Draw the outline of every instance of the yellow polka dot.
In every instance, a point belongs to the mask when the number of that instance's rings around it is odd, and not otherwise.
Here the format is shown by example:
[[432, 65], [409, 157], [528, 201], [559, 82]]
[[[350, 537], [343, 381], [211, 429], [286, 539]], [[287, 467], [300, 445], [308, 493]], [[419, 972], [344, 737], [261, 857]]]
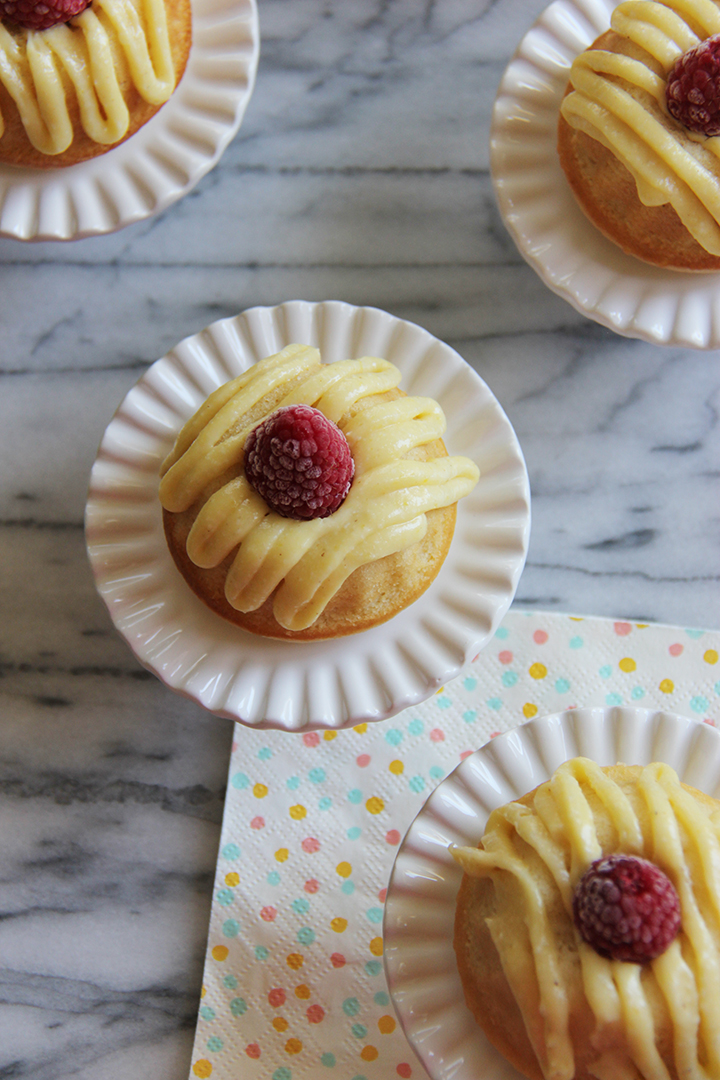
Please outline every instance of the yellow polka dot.
[[396, 1023], [393, 1017], [389, 1015], [384, 1015], [378, 1019], [378, 1028], [382, 1034], [391, 1034], [395, 1029]]
[[296, 1038], [290, 1038], [285, 1045], [285, 1051], [289, 1054], [296, 1054], [301, 1052], [302, 1048], [302, 1042]]
[[444, 690], [444, 687], [440, 687], [436, 693], [438, 695], [442, 694]]
[[260, 799], [266, 797], [268, 793], [268, 787], [264, 784], [260, 783], [256, 783], [253, 788], [253, 793], [255, 797]]
[[347, 919], [340, 917], [336, 917], [332, 919], [330, 924], [333, 931], [340, 933], [344, 932], [346, 929], [348, 924]]
[[649, 624], [636, 624], [636, 628], [640, 629], [644, 629], [648, 627]]
[[718, 660], [718, 652], [713, 649], [709, 649], [704, 653], [703, 657], [704, 661], [709, 664], [714, 665]]
[[584, 621], [584, 617], [575, 617], [569, 616], [570, 621]]
[[368, 812], [375, 815], [381, 813], [384, 808], [384, 801], [379, 797], [373, 796], [367, 800], [366, 805]]
[[672, 680], [666, 678], [661, 681], [659, 685], [659, 689], [664, 693], [669, 694], [674, 691], [674, 684]]
[[228, 947], [223, 945], [217, 945], [212, 948], [211, 954], [214, 960], [221, 962], [225, 961], [229, 953]]
[[364, 722], [354, 726], [353, 730], [359, 734], [364, 734], [367, 730], [368, 725]]
[[525, 703], [522, 710], [523, 714], [525, 718], [529, 719], [535, 716], [538, 712], [538, 708], [535, 704], [529, 703]]
[[629, 657], [625, 657], [619, 661], [619, 667], [622, 671], [626, 673], [630, 673], [635, 671], [637, 666], [635, 660]]
[[339, 863], [336, 867], [336, 871], [342, 878], [347, 878], [351, 875], [352, 871], [352, 865], [348, 862], [344, 861]]
[[392, 761], [389, 765], [389, 770], [392, 774], [397, 775], [401, 775], [404, 771], [404, 763], [397, 759]]
[[206, 995], [207, 991], [206, 987], [204, 986], [202, 986], [201, 991], [201, 998], [202, 998]]
[[212, 1075], [212, 1064], [206, 1059], [200, 1059], [194, 1063], [192, 1072], [201, 1080], [206, 1080]]
[[287, 848], [281, 848], [276, 851], [274, 856], [276, 860], [281, 863], [286, 861], [289, 856], [289, 852]]
[[370, 953], [376, 956], [380, 956], [383, 955], [383, 939], [380, 937], [374, 937], [370, 942], [369, 947]]
[[240, 875], [236, 872], [231, 872], [226, 875], [224, 880], [226, 885], [233, 887], [238, 885], [240, 881]]
[[337, 732], [332, 730], [328, 730], [323, 733], [323, 737], [325, 741], [330, 741], [334, 740], [337, 736]]
[[293, 970], [299, 970], [303, 966], [304, 960], [303, 954], [295, 953], [287, 955], [286, 961], [289, 967]]
[[310, 998], [311, 994], [310, 988], [305, 984], [299, 984], [295, 989], [295, 994], [298, 998], [302, 1000], [306, 1000]]
[[307, 811], [305, 807], [300, 804], [296, 804], [290, 808], [289, 812], [292, 819], [297, 820], [301, 820], [306, 817]]
[[288, 1021], [284, 1018], [279, 1016], [273, 1018], [272, 1025], [275, 1030], [279, 1032], [284, 1032], [288, 1027]]
[[529, 672], [530, 676], [535, 679], [540, 680], [546, 677], [547, 673], [547, 669], [544, 664], [537, 662], [530, 665]]
[[371, 1045], [363, 1047], [360, 1055], [363, 1060], [368, 1062], [376, 1060], [379, 1055], [378, 1049]]

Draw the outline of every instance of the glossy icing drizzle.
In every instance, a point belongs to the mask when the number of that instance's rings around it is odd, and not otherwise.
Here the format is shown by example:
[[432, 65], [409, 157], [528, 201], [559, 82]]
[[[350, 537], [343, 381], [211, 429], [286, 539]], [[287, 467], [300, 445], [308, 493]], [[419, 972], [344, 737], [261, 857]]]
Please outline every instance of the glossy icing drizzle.
[[[94, 142], [105, 145], [115, 143], [127, 133], [130, 120], [112, 55], [111, 39], [119, 44], [135, 87], [143, 99], [152, 104], [161, 104], [169, 98], [175, 86], [175, 79], [164, 0], [140, 0], [139, 9], [129, 0], [93, 0], [93, 4], [67, 24], [60, 24], [45, 31], [25, 31], [15, 38], [0, 22], [0, 80], [16, 105], [29, 140], [40, 153], [55, 155], [64, 152], [74, 139], [62, 73], [71, 81], [78, 102], [82, 127]], [[0, 115], [0, 136], [4, 131], [4, 122]]]
[[614, 10], [610, 26], [629, 41], [632, 56], [593, 48], [576, 57], [569, 77], [574, 90], [566, 96], [560, 109], [567, 122], [603, 144], [629, 169], [636, 181], [639, 199], [646, 205], [671, 204], [685, 227], [707, 252], [720, 256], [720, 137], [704, 138], [691, 134], [669, 115], [665, 103], [666, 78], [676, 58], [706, 38], [720, 32], [720, 7], [711, 0], [626, 0]]
[[[196, 565], [206, 568], [217, 566], [239, 545], [226, 579], [225, 593], [230, 604], [242, 612], [257, 610], [274, 591], [274, 616], [288, 630], [310, 627], [350, 574], [360, 566], [406, 548], [422, 539], [427, 529], [427, 511], [455, 503], [473, 488], [480, 473], [469, 458], [453, 456], [424, 461], [408, 457], [414, 449], [442, 436], [446, 420], [439, 405], [429, 398], [413, 397], [380, 400], [357, 412], [356, 403], [399, 386], [400, 371], [386, 360], [370, 357], [321, 365], [318, 349], [292, 344], [216, 390], [185, 426], [161, 470], [160, 499], [165, 509], [176, 513], [187, 509], [231, 467], [235, 476], [209, 496], [197, 515], [187, 541], [187, 554]], [[301, 402], [318, 408], [345, 432], [355, 463], [355, 478], [343, 505], [329, 517], [308, 521], [290, 520], [270, 511], [262, 498], [248, 484], [241, 467], [245, 441], [250, 430], [277, 407]], [[270, 392], [281, 392], [281, 400], [249, 421], [246, 415]]]
[[[488, 918], [488, 927], [524, 1019], [526, 1029], [547, 1080], [571, 1080], [576, 1073], [570, 1022], [575, 993], [583, 993], [596, 1025], [590, 1040], [597, 1056], [586, 1068], [601, 1080], [670, 1080], [670, 1074], [656, 1047], [654, 1009], [659, 1001], [669, 1017], [676, 1075], [687, 1080], [717, 1080], [720, 1069], [720, 821], [682, 787], [674, 770], [657, 762], [639, 771], [638, 790], [643, 809], [640, 815], [627, 794], [590, 759], [577, 758], [561, 766], [536, 793], [531, 808], [515, 801], [491, 813], [480, 849], [454, 848], [452, 852], [467, 874], [497, 879], [498, 871], [514, 876], [522, 896], [528, 948], [523, 948], [504, 913]], [[664, 869], [677, 888], [681, 900], [682, 931], [664, 954], [647, 965], [605, 960], [580, 938], [572, 923], [572, 889], [589, 864], [604, 853], [597, 833], [609, 824], [617, 841], [614, 850], [649, 858]], [[549, 917], [552, 893], [565, 909], [576, 943], [580, 963], [579, 988], [568, 974], [570, 966], [561, 964], [557, 928]], [[532, 871], [522, 850], [527, 844], [546, 867], [543, 882]]]

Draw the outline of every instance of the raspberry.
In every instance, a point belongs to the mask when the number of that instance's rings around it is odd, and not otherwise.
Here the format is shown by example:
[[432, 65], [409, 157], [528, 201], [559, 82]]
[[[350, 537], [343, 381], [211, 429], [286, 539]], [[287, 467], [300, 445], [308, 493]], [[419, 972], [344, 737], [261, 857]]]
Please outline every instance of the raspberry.
[[707, 136], [720, 135], [720, 34], [708, 38], [684, 54], [676, 61], [667, 78], [666, 87], [666, 102], [670, 114], [689, 130]]
[[613, 854], [593, 862], [577, 885], [573, 901], [574, 921], [582, 937], [601, 955], [608, 958], [640, 963], [654, 959], [665, 951], [680, 930], [680, 905], [677, 893], [672, 883], [662, 870], [647, 860], [628, 855]]
[[66, 22], [76, 15], [81, 13], [88, 5], [91, 0], [0, 0], [0, 19], [10, 21], [31, 30], [44, 30], [60, 23]]
[[291, 405], [279, 409], [250, 432], [245, 445], [245, 471], [249, 483], [265, 500], [272, 510], [285, 517], [299, 520], [326, 517], [338, 509], [347, 495], [354, 473], [354, 463], [348, 443], [342, 431], [320, 411], [307, 405]]

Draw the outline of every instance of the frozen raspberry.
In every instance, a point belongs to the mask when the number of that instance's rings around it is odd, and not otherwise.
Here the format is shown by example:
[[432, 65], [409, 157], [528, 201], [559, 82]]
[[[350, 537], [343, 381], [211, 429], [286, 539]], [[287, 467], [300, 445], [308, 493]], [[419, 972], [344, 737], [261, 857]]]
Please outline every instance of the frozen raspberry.
[[32, 30], [44, 30], [60, 23], [66, 22], [76, 15], [81, 13], [88, 5], [91, 0], [0, 0], [0, 20], [9, 21]]
[[658, 957], [674, 939], [680, 928], [680, 905], [677, 893], [672, 883], [662, 870], [649, 861], [629, 855], [614, 854], [594, 861], [579, 882], [573, 900], [574, 921], [583, 938], [601, 955], [613, 959], [641, 963]]
[[274, 511], [285, 517], [296, 519], [312, 519], [328, 516], [338, 509], [347, 495], [354, 473], [354, 463], [347, 440], [341, 430], [320, 411], [308, 405], [291, 405], [279, 409], [254, 429], [247, 438], [245, 449], [245, 470], [248, 481]]
[[689, 130], [707, 136], [720, 135], [720, 34], [708, 38], [682, 55], [675, 63], [667, 78], [666, 87], [666, 102], [670, 114]]

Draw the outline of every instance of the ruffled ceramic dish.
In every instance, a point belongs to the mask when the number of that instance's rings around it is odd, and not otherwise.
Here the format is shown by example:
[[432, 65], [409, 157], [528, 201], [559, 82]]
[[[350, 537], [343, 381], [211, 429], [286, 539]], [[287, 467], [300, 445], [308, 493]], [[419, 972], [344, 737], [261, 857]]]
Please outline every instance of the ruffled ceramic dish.
[[593, 320], [622, 334], [655, 343], [707, 349], [720, 348], [720, 273], [685, 273], [655, 268], [623, 253], [591, 224], [576, 202], [559, 163], [556, 147], [559, 108], [573, 59], [608, 28], [614, 0], [554, 0], [523, 39], [501, 82], [494, 107], [491, 129], [491, 171], [500, 213], [521, 254], [551, 289]]
[[[368, 720], [381, 720], [429, 696], [473, 659], [490, 639], [511, 602], [524, 564], [529, 536], [529, 486], [523, 457], [510, 423], [486, 384], [455, 351], [421, 328], [382, 311], [335, 302], [312, 303], [297, 300], [272, 308], [254, 308], [235, 318], [222, 320], [183, 342], [149, 369], [127, 396], [106, 431], [92, 472], [86, 514], [86, 539], [97, 586], [116, 625], [140, 661], [171, 687], [216, 713], [255, 726], [295, 730], [344, 727]], [[368, 355], [382, 356], [401, 368], [403, 390], [438, 399], [448, 419], [447, 450], [474, 458], [482, 475], [475, 490], [459, 504], [456, 529], [448, 557], [432, 586], [419, 600], [385, 624], [347, 638], [311, 643], [274, 641], [244, 632], [211, 612], [192, 593], [176, 569], [165, 542], [158, 496], [158, 470], [183, 423], [213, 390], [258, 360], [293, 342], [317, 345], [325, 362]]]
[[0, 166], [0, 234], [20, 240], [70, 240], [112, 232], [161, 212], [188, 193], [217, 162], [239, 128], [254, 86], [259, 53], [259, 36], [256, 0], [192, 0], [192, 45], [184, 77], [169, 100], [151, 120], [125, 142], [99, 157], [66, 168], [42, 170]]
[[465, 1005], [453, 948], [454, 905], [463, 873], [448, 852], [449, 844], [477, 846], [490, 811], [524, 794], [546, 780], [564, 760], [584, 755], [604, 765], [617, 763], [642, 764], [660, 760], [671, 764], [683, 781], [716, 797], [720, 796], [720, 731], [702, 723], [661, 712], [627, 708], [592, 708], [565, 712], [534, 720], [495, 739], [464, 760], [433, 792], [409, 829], [397, 854], [386, 899], [384, 922], [384, 960], [389, 989], [404, 1031], [433, 1080], [523, 1080], [489, 1043]]

